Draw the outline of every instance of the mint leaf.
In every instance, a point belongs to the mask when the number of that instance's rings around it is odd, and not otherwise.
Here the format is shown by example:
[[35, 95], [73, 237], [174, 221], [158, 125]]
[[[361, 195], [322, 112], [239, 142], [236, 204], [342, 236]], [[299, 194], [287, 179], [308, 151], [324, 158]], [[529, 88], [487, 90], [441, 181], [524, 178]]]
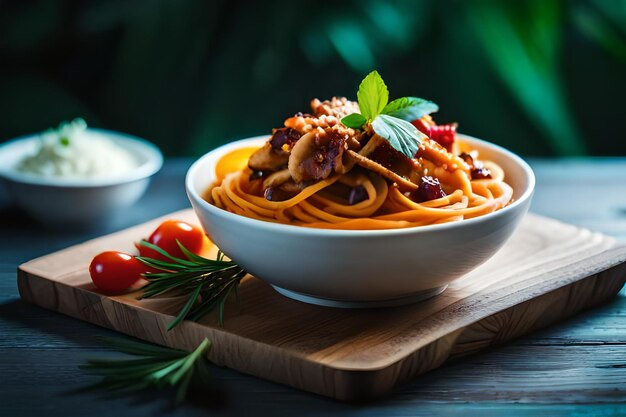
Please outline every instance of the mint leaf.
[[416, 120], [424, 116], [439, 110], [438, 106], [433, 102], [423, 99], [415, 97], [404, 97], [394, 100], [386, 105], [381, 113], [409, 121]]
[[357, 97], [361, 113], [368, 121], [372, 120], [382, 112], [383, 108], [387, 105], [389, 96], [387, 87], [378, 72], [374, 70], [363, 79], [360, 85], [357, 93]]
[[372, 121], [371, 125], [376, 134], [386, 139], [392, 147], [402, 153], [409, 158], [413, 158], [422, 140], [426, 136], [419, 132], [416, 127], [406, 121], [389, 115], [381, 114]]
[[350, 128], [357, 129], [361, 128], [367, 121], [365, 117], [362, 115], [358, 113], [353, 113], [341, 119], [341, 123]]

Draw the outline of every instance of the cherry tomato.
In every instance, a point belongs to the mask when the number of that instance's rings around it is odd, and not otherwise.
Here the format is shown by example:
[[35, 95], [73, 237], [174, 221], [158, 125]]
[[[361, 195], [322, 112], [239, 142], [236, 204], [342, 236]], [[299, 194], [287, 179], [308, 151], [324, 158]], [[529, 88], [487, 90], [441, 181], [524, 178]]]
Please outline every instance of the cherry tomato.
[[[208, 239], [202, 229], [198, 227], [182, 221], [172, 220], [166, 220], [153, 232], [147, 240], [150, 243], [159, 247], [172, 256], [184, 259], [187, 258], [177, 244], [177, 240], [188, 250], [195, 254], [200, 254], [203, 250], [208, 241]], [[135, 244], [142, 257], [147, 257], [162, 260], [169, 260], [154, 250], [139, 244]]]
[[95, 256], [92, 261], [89, 268], [90, 275], [94, 284], [101, 290], [109, 292], [120, 292], [128, 289], [142, 278], [141, 274], [149, 269], [133, 256], [122, 252], [112, 251], [106, 251]]

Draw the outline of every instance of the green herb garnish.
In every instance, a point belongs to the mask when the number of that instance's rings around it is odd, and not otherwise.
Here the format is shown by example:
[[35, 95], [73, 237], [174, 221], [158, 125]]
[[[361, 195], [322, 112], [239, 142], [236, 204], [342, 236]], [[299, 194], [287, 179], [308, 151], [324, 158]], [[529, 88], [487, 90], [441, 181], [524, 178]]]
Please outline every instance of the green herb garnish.
[[438, 110], [438, 106], [430, 101], [414, 97], [404, 97], [388, 102], [389, 96], [387, 87], [377, 71], [372, 71], [361, 82], [357, 93], [357, 97], [361, 113], [354, 113], [344, 117], [341, 121], [345, 126], [356, 129], [361, 129], [365, 125], [369, 123], [376, 134], [386, 139], [392, 147], [402, 153], [409, 158], [413, 157], [417, 151], [420, 143], [425, 136], [416, 128], [410, 122]]
[[63, 136], [59, 138], [59, 140], [60, 144], [64, 146], [68, 146], [70, 145], [70, 141], [68, 137], [64, 136]]
[[357, 97], [361, 114], [370, 122], [380, 114], [388, 103], [389, 93], [386, 85], [377, 71], [373, 71], [365, 77], [360, 84], [357, 94]]
[[349, 115], [344, 117], [341, 121], [345, 126], [356, 129], [360, 129], [368, 120], [362, 115], [358, 113], [353, 113]]
[[196, 349], [189, 353], [179, 350], [147, 343], [126, 339], [103, 338], [104, 343], [109, 347], [138, 358], [126, 359], [90, 359], [87, 364], [79, 367], [87, 372], [102, 376], [101, 381], [82, 390], [85, 391], [101, 389], [109, 393], [125, 394], [149, 388], [175, 388], [174, 404], [179, 404], [184, 401], [191, 386], [196, 386], [202, 389], [211, 384], [206, 353], [212, 344], [205, 338]]
[[416, 153], [421, 142], [420, 136], [415, 135], [416, 128], [410, 123], [398, 118], [389, 115], [381, 114], [371, 122], [371, 126], [378, 135], [386, 139], [392, 147], [405, 155], [409, 158], [413, 158]]
[[410, 121], [419, 119], [424, 116], [438, 111], [438, 106], [433, 102], [423, 99], [415, 97], [403, 97], [394, 100], [386, 105], [381, 113], [411, 122]]
[[189, 298], [173, 321], [168, 326], [168, 331], [176, 326], [186, 319], [197, 321], [216, 308], [219, 310], [219, 324], [224, 325], [223, 314], [225, 302], [233, 292], [237, 295], [237, 289], [241, 280], [246, 274], [245, 270], [232, 261], [225, 260], [222, 251], [218, 252], [217, 258], [213, 260], [199, 256], [191, 252], [178, 242], [180, 248], [188, 259], [183, 259], [171, 256], [162, 249], [146, 241], [141, 241], [140, 244], [156, 251], [165, 257], [170, 261], [165, 261], [138, 256], [137, 259], [146, 265], [163, 272], [148, 273], [143, 276], [149, 282], [141, 288], [145, 291], [139, 298], [143, 299], [161, 296], [185, 296]]

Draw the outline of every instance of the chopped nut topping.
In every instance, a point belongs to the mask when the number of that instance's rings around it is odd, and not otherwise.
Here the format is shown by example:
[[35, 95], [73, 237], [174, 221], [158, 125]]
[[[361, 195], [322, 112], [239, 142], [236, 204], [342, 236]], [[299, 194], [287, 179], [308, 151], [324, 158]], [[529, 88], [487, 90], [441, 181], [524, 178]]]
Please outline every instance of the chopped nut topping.
[[330, 100], [321, 101], [318, 99], [313, 99], [311, 102], [311, 108], [314, 115], [319, 117], [323, 115], [333, 116], [339, 119], [353, 113], [359, 113], [360, 110], [357, 102], [351, 101], [344, 97], [334, 97]]

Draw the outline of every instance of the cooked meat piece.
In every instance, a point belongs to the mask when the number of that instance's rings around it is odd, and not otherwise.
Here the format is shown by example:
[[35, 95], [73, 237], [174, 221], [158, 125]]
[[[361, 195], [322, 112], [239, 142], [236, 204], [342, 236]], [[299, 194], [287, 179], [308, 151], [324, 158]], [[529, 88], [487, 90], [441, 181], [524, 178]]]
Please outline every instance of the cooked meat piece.
[[416, 177], [411, 160], [399, 152], [392, 148], [388, 141], [378, 135], [374, 134], [359, 152], [347, 151], [344, 158], [346, 160], [345, 165], [351, 168], [350, 163], [355, 163], [384, 177], [396, 183], [404, 190], [408, 190], [417, 189], [417, 184], [412, 181], [413, 177]]
[[480, 161], [476, 160], [468, 153], [463, 153], [458, 156], [462, 159], [471, 167], [471, 179], [488, 179], [492, 178], [490, 169], [484, 167], [484, 164]]
[[302, 135], [302, 134], [294, 129], [286, 127], [287, 128], [274, 129], [273, 134], [269, 142], [270, 142], [272, 149], [276, 152], [288, 152]]
[[291, 179], [290, 180], [280, 185], [280, 189], [287, 193], [294, 195], [298, 194], [302, 189], [302, 187], [297, 184]]
[[347, 135], [342, 134], [340, 130], [334, 129], [328, 129], [324, 130], [318, 128], [301, 137], [292, 149], [289, 159], [288, 168], [294, 181], [298, 183], [302, 182], [327, 178], [336, 168], [341, 170], [342, 162], [342, 155], [344, 151]]
[[271, 201], [284, 201], [292, 198], [295, 194], [290, 193], [286, 191], [279, 187], [269, 187], [264, 190], [264, 196], [266, 200]]
[[378, 145], [367, 157], [398, 174], [406, 178], [410, 178], [413, 171], [413, 165], [410, 159], [403, 154], [392, 147], [387, 140], [379, 141]]
[[288, 162], [289, 152], [295, 143], [300, 138], [301, 134], [296, 130], [289, 128], [274, 129], [271, 139], [262, 148], [257, 151], [250, 157], [248, 165], [253, 171], [265, 171], [263, 170], [275, 171], [284, 167]]
[[248, 162], [248, 167], [254, 171], [276, 171], [288, 164], [289, 157], [289, 153], [285, 152], [277, 152], [272, 149], [270, 142], [266, 142], [264, 146], [251, 155]]
[[276, 187], [280, 186], [288, 181], [292, 179], [290, 173], [288, 169], [283, 169], [283, 170], [275, 172], [269, 175], [263, 182], [263, 188]]

